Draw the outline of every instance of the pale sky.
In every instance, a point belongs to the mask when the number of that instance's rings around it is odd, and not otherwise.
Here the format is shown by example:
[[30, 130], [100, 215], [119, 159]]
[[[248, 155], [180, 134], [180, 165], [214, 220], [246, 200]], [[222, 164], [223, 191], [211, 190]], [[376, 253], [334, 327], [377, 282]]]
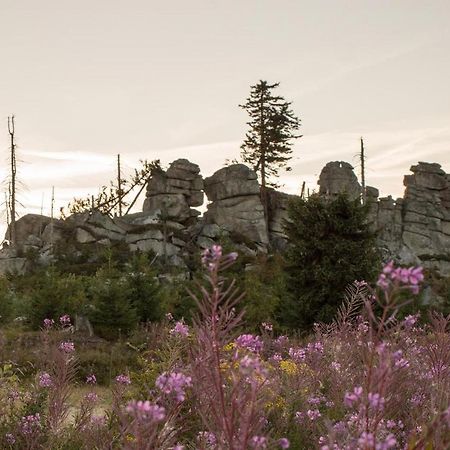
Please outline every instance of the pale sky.
[[297, 193], [304, 179], [313, 190], [321, 169], [329, 160], [344, 160], [356, 165], [360, 135], [366, 140], [368, 184], [378, 187], [383, 195], [402, 196], [403, 176], [416, 161], [438, 162], [450, 173], [450, 1], [420, 0], [221, 0], [126, 0], [0, 0], [0, 125], [1, 179], [7, 175], [8, 144], [7, 116], [15, 113], [20, 177], [24, 187], [19, 197], [24, 206], [19, 213], [39, 212], [44, 195], [44, 213], [49, 213], [51, 186], [55, 185], [56, 211], [75, 195], [92, 194], [115, 176], [115, 157], [119, 152], [130, 171], [140, 159], [160, 159], [165, 164], [182, 157], [198, 164], [206, 177], [221, 167], [226, 159], [238, 158], [248, 116], [237, 105], [244, 102], [250, 86], [260, 79], [281, 83], [277, 93], [293, 102], [292, 108], [302, 121], [301, 137], [294, 146], [293, 171], [281, 178], [286, 192]]

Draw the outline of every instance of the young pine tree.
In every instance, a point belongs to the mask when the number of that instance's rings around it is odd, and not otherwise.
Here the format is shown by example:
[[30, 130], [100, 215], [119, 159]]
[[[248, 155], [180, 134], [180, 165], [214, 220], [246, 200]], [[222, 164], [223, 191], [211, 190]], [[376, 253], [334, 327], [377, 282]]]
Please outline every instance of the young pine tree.
[[92, 300], [92, 308], [89, 317], [94, 327], [95, 333], [107, 339], [115, 339], [128, 334], [135, 328], [138, 322], [138, 317], [136, 309], [131, 300], [129, 294], [129, 286], [126, 277], [118, 270], [114, 268], [103, 268], [98, 271], [95, 277], [92, 278], [89, 290], [89, 293]]
[[265, 210], [267, 221], [267, 213], [268, 209], [266, 187], [277, 187], [276, 182], [272, 179], [277, 177], [281, 168], [291, 169], [286, 165], [291, 158], [293, 141], [302, 136], [295, 134], [300, 126], [300, 121], [290, 108], [291, 102], [287, 102], [284, 98], [273, 94], [272, 90], [278, 87], [280, 83], [270, 84], [266, 81], [260, 80], [257, 84], [251, 87], [250, 95], [245, 104], [239, 106], [247, 111], [250, 117], [249, 126], [245, 139], [241, 147], [241, 157], [244, 162], [250, 164], [259, 175], [261, 186], [261, 197]]
[[288, 288], [290, 296], [290, 303], [285, 312], [285, 320], [292, 326], [308, 330], [316, 321], [328, 322], [332, 320], [343, 299], [346, 287], [355, 280], [373, 281], [379, 269], [380, 260], [375, 244], [375, 234], [371, 232], [367, 219], [367, 207], [362, 205], [359, 200], [350, 200], [344, 194], [330, 200], [318, 195], [313, 195], [307, 200], [298, 197], [291, 202], [289, 212], [289, 221], [285, 223], [285, 230], [291, 244], [287, 254]]

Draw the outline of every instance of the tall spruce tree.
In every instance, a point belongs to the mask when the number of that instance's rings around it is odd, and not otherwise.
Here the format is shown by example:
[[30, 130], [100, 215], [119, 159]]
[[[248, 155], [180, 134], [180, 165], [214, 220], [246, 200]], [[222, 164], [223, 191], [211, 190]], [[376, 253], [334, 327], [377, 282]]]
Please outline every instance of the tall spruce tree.
[[260, 80], [257, 84], [251, 87], [250, 95], [247, 99], [245, 104], [239, 106], [248, 112], [250, 117], [249, 126], [245, 139], [241, 147], [241, 159], [246, 163], [250, 164], [259, 175], [261, 186], [261, 197], [264, 207], [267, 221], [268, 202], [266, 188], [278, 186], [274, 178], [278, 177], [280, 168], [291, 169], [286, 165], [291, 158], [293, 141], [301, 136], [294, 133], [300, 128], [300, 121], [290, 108], [291, 102], [287, 102], [284, 98], [273, 94], [272, 90], [278, 87], [279, 83], [270, 84], [266, 81]]
[[367, 221], [368, 205], [362, 205], [359, 199], [351, 200], [343, 194], [330, 199], [315, 194], [308, 199], [296, 198], [291, 201], [289, 209], [289, 220], [285, 224], [285, 231], [291, 245], [286, 256], [288, 277], [287, 284], [290, 300], [284, 312], [285, 320], [289, 325], [306, 331], [316, 322], [328, 322], [332, 320], [343, 300], [346, 287], [356, 280], [373, 281], [379, 269], [380, 259], [375, 242], [376, 236]]

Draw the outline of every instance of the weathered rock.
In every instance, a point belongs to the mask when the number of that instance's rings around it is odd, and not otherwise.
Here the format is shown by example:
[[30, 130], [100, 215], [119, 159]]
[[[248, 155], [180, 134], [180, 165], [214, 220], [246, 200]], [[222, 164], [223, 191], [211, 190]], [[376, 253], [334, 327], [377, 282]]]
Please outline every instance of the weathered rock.
[[79, 243], [84, 244], [91, 243], [96, 241], [95, 237], [87, 231], [81, 228], [76, 228], [75, 237], [76, 241]]
[[334, 196], [340, 193], [347, 193], [350, 199], [355, 199], [359, 197], [361, 193], [361, 187], [353, 171], [353, 167], [349, 163], [341, 161], [335, 161], [333, 162], [329, 162], [322, 170], [318, 183], [320, 187], [319, 192], [322, 195]]
[[201, 206], [203, 203], [203, 180], [201, 176], [199, 167], [185, 159], [180, 159], [173, 162], [166, 172], [162, 170], [153, 173], [148, 183], [146, 200], [144, 201], [143, 212], [152, 213], [159, 217], [162, 215], [167, 219], [172, 219], [178, 222], [183, 223], [196, 215], [190, 208], [192, 206]]
[[217, 224], [212, 223], [210, 224], [204, 224], [200, 230], [200, 234], [203, 236], [208, 237], [213, 239], [218, 237], [222, 234], [222, 230], [221, 229]]
[[196, 240], [196, 244], [202, 249], [206, 249], [211, 248], [214, 244], [215, 246], [215, 241], [212, 239], [208, 237], [202, 236], [198, 236]]
[[214, 224], [231, 233], [237, 233], [250, 241], [267, 245], [269, 240], [264, 214], [264, 209], [259, 196], [259, 186], [255, 172], [243, 164], [236, 164], [221, 169], [205, 180], [205, 191], [209, 200], [211, 201], [204, 216], [206, 224]]
[[231, 233], [238, 233], [250, 241], [257, 242], [267, 245], [269, 241], [264, 216], [264, 208], [258, 195], [250, 195], [246, 196], [229, 198], [216, 201], [208, 205], [208, 209], [204, 216], [207, 223], [214, 223]]
[[101, 228], [116, 233], [124, 234], [126, 231], [115, 223], [112, 218], [105, 214], [103, 214], [98, 211], [94, 211], [89, 217], [87, 221], [88, 224], [94, 224], [97, 228]]
[[[40, 238], [45, 228], [52, 220], [50, 217], [38, 215], [39, 214], [27, 214], [16, 221], [15, 227], [16, 229], [16, 240], [15, 244], [20, 247], [24, 244], [27, 238], [31, 235], [33, 235]], [[5, 236], [9, 236], [9, 228], [8, 230]]]
[[150, 229], [140, 234], [128, 234], [125, 239], [125, 242], [130, 243], [136, 243], [137, 241], [144, 240], [148, 239], [163, 240], [164, 237], [162, 232], [158, 229]]
[[216, 171], [212, 176], [207, 178], [204, 180], [205, 192], [209, 200], [214, 202], [214, 201], [236, 197], [255, 195], [259, 195], [260, 190], [256, 173], [248, 167], [242, 164], [234, 164]]
[[42, 234], [41, 239], [43, 243], [48, 244], [53, 244], [64, 239], [66, 226], [63, 220], [55, 220], [47, 224]]
[[86, 230], [98, 239], [106, 239], [114, 241], [123, 241], [125, 238], [124, 234], [113, 231], [103, 228], [99, 226], [95, 226], [88, 224], [86, 226]]
[[153, 251], [156, 254], [162, 258], [165, 254], [169, 257], [177, 254], [180, 250], [177, 246], [169, 243], [164, 244], [164, 242], [156, 240], [150, 239], [145, 240], [141, 240], [136, 243], [137, 249], [143, 252]]

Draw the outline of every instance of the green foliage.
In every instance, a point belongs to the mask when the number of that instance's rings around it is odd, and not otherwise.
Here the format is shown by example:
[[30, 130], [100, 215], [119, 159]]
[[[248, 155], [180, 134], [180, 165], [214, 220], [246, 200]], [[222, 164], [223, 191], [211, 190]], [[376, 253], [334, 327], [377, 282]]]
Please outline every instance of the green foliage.
[[25, 281], [24, 295], [28, 298], [28, 310], [26, 315], [30, 322], [33, 329], [39, 329], [42, 325], [44, 319], [48, 318], [56, 320], [64, 314], [68, 314], [72, 316], [83, 308], [86, 300], [85, 288], [83, 278], [70, 274], [60, 274], [54, 267], [47, 270], [33, 275]]
[[290, 307], [285, 310], [285, 321], [296, 327], [310, 328], [317, 321], [330, 321], [341, 303], [346, 287], [355, 280], [372, 281], [379, 269], [380, 260], [375, 245], [375, 235], [370, 230], [367, 221], [367, 207], [360, 204], [359, 200], [351, 201], [343, 194], [331, 200], [315, 195], [306, 200], [299, 198], [290, 202], [289, 219], [284, 225], [291, 244], [287, 255], [288, 287], [290, 295]]
[[269, 322], [276, 325], [280, 310], [284, 310], [286, 296], [285, 293], [285, 278], [283, 268], [284, 264], [280, 256], [269, 258], [265, 256], [257, 260], [244, 274], [243, 280], [240, 284], [245, 295], [241, 303], [245, 310], [245, 314], [244, 319], [247, 327], [254, 331], [259, 331], [262, 322]]
[[122, 373], [129, 373], [127, 372], [138, 367], [138, 363], [137, 352], [133, 350], [125, 344], [119, 342], [113, 345], [106, 343], [108, 345], [98, 345], [95, 347], [86, 346], [79, 351], [77, 357], [77, 378], [80, 382], [84, 383], [89, 375], [95, 374], [98, 384], [103, 385], [109, 385], [110, 381], [116, 376]]
[[[271, 176], [277, 178], [280, 168], [284, 167], [291, 158], [292, 148], [292, 141], [300, 136], [296, 135], [295, 131], [299, 129], [300, 122], [290, 108], [291, 102], [286, 102], [282, 96], [273, 95], [272, 90], [278, 87], [280, 83], [270, 84], [265, 81], [260, 80], [256, 85], [252, 86], [249, 98], [240, 107], [246, 110], [250, 117], [248, 124], [250, 128], [241, 147], [241, 157], [244, 162], [250, 164], [260, 175], [262, 186], [270, 185], [276, 187], [276, 182], [268, 183], [267, 179]], [[288, 166], [285, 170], [291, 170]]]
[[133, 257], [127, 267], [128, 298], [130, 302], [136, 310], [137, 315], [140, 322], [157, 321], [161, 319], [163, 315], [162, 294], [162, 290], [155, 271], [150, 267], [149, 258], [146, 254], [140, 254]]
[[89, 292], [92, 302], [92, 308], [89, 313], [89, 317], [94, 327], [96, 334], [109, 339], [115, 339], [127, 334], [137, 326], [138, 318], [136, 308], [132, 303], [129, 293], [129, 284], [127, 278], [118, 269], [112, 268], [102, 268], [91, 281], [89, 288]]
[[0, 324], [4, 324], [9, 322], [12, 318], [13, 312], [14, 293], [12, 289], [11, 282], [6, 278], [0, 278]]

